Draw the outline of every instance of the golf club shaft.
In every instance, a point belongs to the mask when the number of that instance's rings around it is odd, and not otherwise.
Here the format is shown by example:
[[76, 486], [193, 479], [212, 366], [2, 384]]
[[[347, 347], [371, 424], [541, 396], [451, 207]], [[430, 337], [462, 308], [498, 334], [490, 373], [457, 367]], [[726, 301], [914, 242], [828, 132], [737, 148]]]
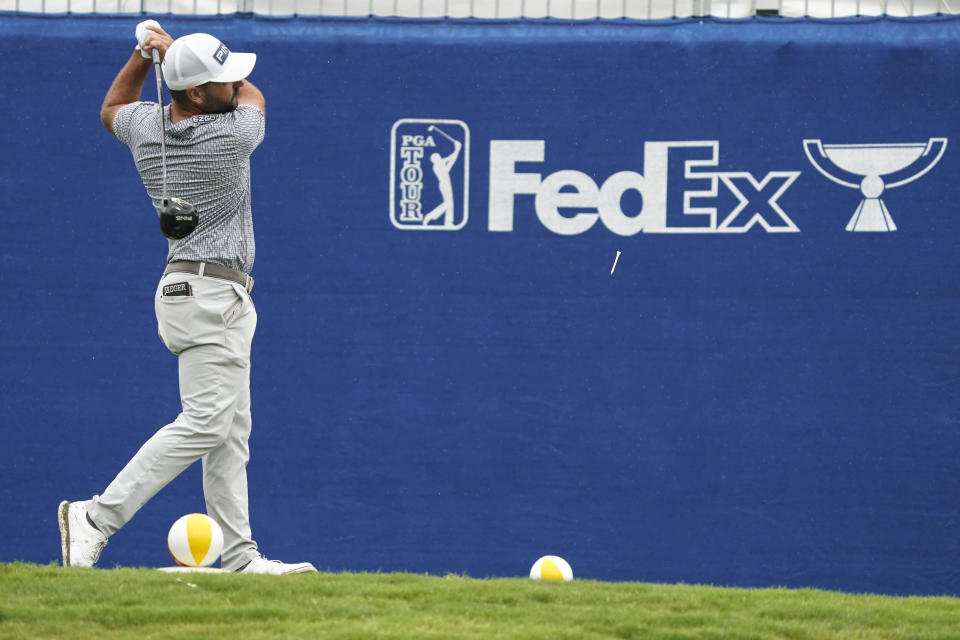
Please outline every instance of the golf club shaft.
[[151, 51], [154, 65], [157, 87], [160, 122], [161, 155], [162, 173], [162, 199], [167, 199], [166, 168], [165, 135], [165, 120], [163, 108], [162, 89], [162, 75], [160, 58], [157, 49], [153, 48]]
[[456, 141], [449, 135], [442, 130], [435, 126], [431, 128], [436, 131], [442, 135], [447, 139], [452, 142]]

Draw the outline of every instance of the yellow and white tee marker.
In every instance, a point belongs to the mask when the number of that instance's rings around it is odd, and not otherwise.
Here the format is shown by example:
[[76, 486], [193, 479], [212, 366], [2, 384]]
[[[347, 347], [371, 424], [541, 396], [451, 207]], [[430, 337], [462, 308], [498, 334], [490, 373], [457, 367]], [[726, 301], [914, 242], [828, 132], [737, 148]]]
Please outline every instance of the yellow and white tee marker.
[[223, 535], [222, 530], [218, 523], [205, 514], [194, 513], [186, 515], [180, 518], [171, 526], [167, 539], [169, 552], [173, 558], [179, 565], [187, 567], [205, 567], [214, 563], [220, 555], [223, 545]]
[[540, 580], [570, 581], [573, 580], [573, 573], [571, 567], [563, 558], [556, 556], [548, 555], [540, 558], [535, 562], [530, 572], [530, 578]]

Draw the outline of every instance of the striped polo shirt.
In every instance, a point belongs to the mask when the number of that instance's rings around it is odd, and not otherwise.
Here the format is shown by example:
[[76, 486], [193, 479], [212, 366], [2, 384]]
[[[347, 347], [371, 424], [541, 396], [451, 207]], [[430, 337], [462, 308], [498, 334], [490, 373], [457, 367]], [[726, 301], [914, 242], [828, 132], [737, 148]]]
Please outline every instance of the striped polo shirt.
[[[169, 239], [167, 262], [183, 260], [212, 263], [247, 273], [251, 272], [255, 256], [255, 247], [250, 196], [250, 155], [264, 138], [265, 120], [261, 111], [253, 105], [240, 105], [231, 113], [197, 115], [171, 125], [169, 120], [170, 108], [164, 107], [166, 127], [167, 191], [169, 196], [181, 198], [197, 207], [200, 222], [194, 232], [180, 240]], [[114, 120], [114, 131], [117, 138], [130, 149], [144, 185], [155, 207], [160, 207], [162, 197], [161, 126], [157, 102], [134, 102], [119, 109]]]

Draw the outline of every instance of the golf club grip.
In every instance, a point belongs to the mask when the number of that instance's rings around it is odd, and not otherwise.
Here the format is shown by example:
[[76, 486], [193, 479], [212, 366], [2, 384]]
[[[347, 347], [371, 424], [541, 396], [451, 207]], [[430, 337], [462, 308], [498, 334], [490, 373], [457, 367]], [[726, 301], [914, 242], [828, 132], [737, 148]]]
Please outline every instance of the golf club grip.
[[151, 51], [153, 63], [156, 65], [160, 65], [161, 64], [158, 50], [154, 47]]

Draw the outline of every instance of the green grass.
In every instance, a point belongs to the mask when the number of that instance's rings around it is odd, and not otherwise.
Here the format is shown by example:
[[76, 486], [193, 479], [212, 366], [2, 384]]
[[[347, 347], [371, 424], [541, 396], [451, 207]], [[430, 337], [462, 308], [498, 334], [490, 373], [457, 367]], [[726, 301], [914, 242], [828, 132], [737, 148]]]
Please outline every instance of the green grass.
[[15, 563], [0, 565], [0, 639], [170, 639], [337, 638], [367, 640], [375, 638], [479, 638], [566, 639], [619, 638], [715, 640], [806, 639], [960, 639], [960, 598], [899, 598], [808, 590], [718, 588], [705, 586], [613, 583], [579, 580], [569, 583], [538, 582], [527, 579], [478, 579], [402, 574], [308, 574], [282, 577], [202, 574], [167, 574], [148, 569], [83, 570]]

